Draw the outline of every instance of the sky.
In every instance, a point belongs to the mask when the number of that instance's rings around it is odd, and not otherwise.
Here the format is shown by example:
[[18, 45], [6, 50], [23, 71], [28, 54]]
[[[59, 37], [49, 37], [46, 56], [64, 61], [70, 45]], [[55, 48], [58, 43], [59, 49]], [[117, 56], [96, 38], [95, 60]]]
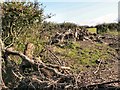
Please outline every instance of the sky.
[[53, 18], [46, 20], [49, 21], [60, 23], [65, 22], [70, 22], [75, 23], [81, 25], [90, 25], [88, 26], [99, 24], [106, 23], [110, 23], [117, 22], [118, 16], [118, 2], [114, 2], [110, 1], [112, 2], [42, 2], [44, 3], [42, 4], [46, 6], [45, 10], [45, 14], [47, 14], [51, 13], [56, 15], [52, 17]]
[[[108, 23], [118, 22], [118, 4], [119, 0], [36, 0], [38, 1], [42, 3], [43, 3], [44, 6], [46, 6], [44, 10], [44, 14], [46, 15], [50, 13], [54, 14], [55, 15], [51, 18], [46, 20], [48, 21], [57, 22], [57, 23], [70, 22], [75, 23], [79, 25], [87, 25], [92, 26], [93, 24], [93, 26], [97, 24]], [[35, 1], [33, 0], [27, 0], [30, 1]]]

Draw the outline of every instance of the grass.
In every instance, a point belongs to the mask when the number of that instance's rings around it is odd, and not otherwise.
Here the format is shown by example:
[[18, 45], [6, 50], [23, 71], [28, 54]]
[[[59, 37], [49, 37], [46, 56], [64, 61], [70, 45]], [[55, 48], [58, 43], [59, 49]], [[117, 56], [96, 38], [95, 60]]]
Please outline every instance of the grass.
[[120, 34], [120, 32], [116, 31], [110, 31], [106, 33], [109, 33], [107, 34], [114, 35], [118, 35], [119, 32]]
[[[69, 42], [68, 44], [61, 48], [62, 47], [55, 46], [54, 49], [54, 53], [58, 53], [57, 54], [59, 58], [65, 57], [66, 58], [66, 62], [68, 62], [70, 67], [74, 70], [72, 71], [77, 71], [82, 70], [79, 68], [89, 66], [93, 66], [97, 65], [96, 60], [100, 59], [104, 61], [105, 60], [109, 60], [111, 57], [111, 53], [115, 53], [114, 49], [111, 48], [105, 45], [96, 43], [96, 44], [89, 46], [84, 47], [84, 48], [77, 42]], [[67, 61], [68, 60], [70, 61]]]
[[87, 28], [88, 31], [92, 33], [97, 33], [97, 28]]
[[[82, 47], [82, 44], [80, 42], [68, 41], [63, 44], [55, 45], [53, 47], [53, 52], [62, 60], [63, 60], [68, 63], [68, 66], [70, 66], [74, 72], [79, 72], [80, 70], [84, 71], [87, 65], [88, 66], [92, 66], [97, 65], [96, 62], [96, 60], [100, 59], [105, 60], [109, 59], [111, 57], [111, 53], [114, 53], [115, 51], [107, 46], [97, 43], [92, 46], [93, 45], [89, 45], [87, 46], [86, 44], [86, 47]], [[43, 48], [43, 47], [46, 42], [46, 40], [38, 39], [37, 41], [37, 36], [29, 37], [29, 35], [24, 35], [26, 36], [20, 36], [22, 37], [16, 44], [16, 46], [17, 50], [23, 52], [25, 47], [25, 40], [27, 40], [27, 42], [32, 42], [35, 46], [36, 47], [35, 50], [34, 55], [38, 57], [40, 53]], [[16, 59], [18, 64], [21, 63], [21, 59], [20, 59], [16, 57], [11, 58], [14, 60], [13, 58], [15, 58], [15, 61]], [[89, 28], [90, 32], [94, 32], [94, 33], [96, 32], [96, 28]], [[44, 60], [44, 58], [41, 59]], [[102, 49], [99, 49], [100, 48]]]
[[[82, 47], [82, 44], [78, 42], [71, 41], [67, 41], [67, 42], [62, 45], [63, 44], [55, 45], [54, 44], [52, 51], [53, 49], [53, 51], [60, 59], [63, 58], [63, 60], [69, 64], [67, 65], [71, 67], [73, 71], [78, 72], [85, 69], [86, 65], [92, 66], [96, 65], [96, 62], [95, 61], [99, 59], [106, 60], [110, 58], [111, 57], [111, 53], [114, 53], [115, 51], [107, 46], [97, 43], [98, 44], [94, 44], [94, 46], [90, 45], [86, 46], [87, 47]], [[39, 39], [39, 36], [35, 34], [32, 33], [32, 31], [29, 31], [30, 33], [20, 37], [19, 41], [15, 43], [17, 44], [15, 45], [17, 50], [23, 52], [25, 47], [25, 42], [30, 42], [34, 44], [36, 48], [35, 49], [34, 55], [36, 56], [40, 56], [39, 55], [41, 51], [44, 47], [43, 47], [47, 41], [46, 39]], [[88, 31], [93, 33], [97, 33], [97, 29], [95, 28], [88, 28]], [[20, 59], [16, 57], [12, 57], [19, 62], [16, 63], [21, 63], [21, 59]], [[117, 32], [108, 32], [111, 34], [117, 35]], [[42, 60], [44, 60], [43, 58]], [[33, 30], [34, 32], [34, 29]], [[99, 49], [100, 48], [102, 49]]]
[[109, 30], [106, 32], [101, 32], [101, 35], [107, 34], [116, 36], [119, 35], [120, 31], [116, 30]]

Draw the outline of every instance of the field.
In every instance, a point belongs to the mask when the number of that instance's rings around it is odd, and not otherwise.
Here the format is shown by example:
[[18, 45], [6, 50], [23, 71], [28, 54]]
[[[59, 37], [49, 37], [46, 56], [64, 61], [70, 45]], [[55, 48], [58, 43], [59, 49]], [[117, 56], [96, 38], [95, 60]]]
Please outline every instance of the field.
[[92, 33], [97, 33], [97, 28], [87, 28], [88, 31]]
[[6, 2], [1, 5], [3, 11], [2, 24], [2, 32], [0, 40], [1, 57], [0, 60], [0, 90], [59, 90], [120, 90], [120, 85], [119, 87], [120, 80], [118, 80], [119, 74], [119, 57], [118, 36], [119, 32], [116, 31], [119, 29], [120, 23], [110, 23], [108, 24], [104, 23], [99, 25], [88, 27], [90, 26], [81, 26], [74, 23], [68, 22], [59, 23], [46, 21], [53, 16], [52, 14], [48, 15], [44, 15], [44, 8], [41, 3], [35, 2], [36, 3], [30, 2]]

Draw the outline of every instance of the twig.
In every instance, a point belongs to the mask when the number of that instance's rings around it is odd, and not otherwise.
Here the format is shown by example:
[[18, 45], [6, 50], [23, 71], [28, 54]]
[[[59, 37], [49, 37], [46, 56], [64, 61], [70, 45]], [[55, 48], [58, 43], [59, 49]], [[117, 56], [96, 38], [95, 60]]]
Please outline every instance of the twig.
[[23, 76], [21, 77], [19, 77], [12, 69], [12, 72], [14, 75], [15, 76], [19, 79], [22, 80]]
[[46, 45], [44, 48], [47, 49], [57, 60], [60, 65], [62, 65], [62, 63], [61, 63], [59, 58], [49, 49], [48, 49]]
[[100, 62], [98, 66], [96, 71], [93, 73], [95, 74], [99, 71], [102, 61], [100, 59]]
[[38, 64], [41, 68], [42, 67], [50, 71], [51, 71], [57, 75], [61, 76], [65, 76], [65, 75], [57, 71], [56, 69], [46, 66], [45, 63], [44, 63], [40, 60], [39, 59], [39, 63], [37, 63], [33, 60], [28, 57], [22, 53], [20, 53], [17, 51], [11, 51], [7, 49], [5, 50], [7, 53], [7, 55], [12, 54], [12, 55], [16, 55], [20, 56], [23, 60], [25, 60], [35, 67], [38, 68]]

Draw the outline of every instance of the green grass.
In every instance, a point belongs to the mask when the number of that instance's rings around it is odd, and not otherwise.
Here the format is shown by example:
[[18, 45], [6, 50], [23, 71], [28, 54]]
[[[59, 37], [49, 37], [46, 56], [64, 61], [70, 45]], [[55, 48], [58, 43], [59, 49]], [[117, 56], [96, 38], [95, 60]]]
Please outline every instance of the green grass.
[[116, 30], [118, 29], [113, 30], [109, 30], [109, 28], [107, 32], [101, 32], [100, 34], [102, 35], [107, 34], [116, 36], [120, 34], [120, 31]]
[[[66, 62], [68, 62], [70, 66], [73, 70], [74, 71], [78, 71], [82, 69], [80, 69], [82, 65], [82, 67], [84, 67], [88, 66], [86, 65], [93, 66], [97, 65], [96, 60], [100, 59], [104, 61], [105, 60], [109, 60], [111, 57], [111, 53], [114, 53], [115, 52], [114, 49], [111, 48], [105, 45], [101, 44], [96, 44], [89, 46], [83, 48], [78, 42], [69, 42], [66, 46], [62, 47], [63, 48], [56, 46], [54, 48], [54, 53], [57, 53], [58, 57], [60, 58], [64, 57], [66, 60]], [[68, 60], [70, 61], [67, 61]]]
[[87, 28], [88, 31], [92, 33], [97, 33], [97, 28]]
[[118, 35], [119, 32], [120, 34], [120, 32], [114, 31], [110, 31], [106, 33], [109, 33], [107, 34], [114, 35]]
[[[53, 52], [62, 60], [63, 60], [68, 63], [68, 67], [69, 65], [73, 70], [74, 71], [84, 70], [85, 66], [87, 65], [92, 66], [96, 65], [96, 62], [95, 61], [99, 59], [106, 60], [109, 58], [110, 58], [111, 53], [112, 53], [116, 52], [110, 48], [109, 48], [106, 46], [98, 43], [93, 46], [92, 45], [88, 46], [86, 44], [86, 47], [82, 47], [82, 44], [80, 42], [68, 41], [67, 42], [63, 44], [62, 42], [62, 44], [54, 45], [51, 47]], [[37, 57], [38, 57], [42, 49], [44, 49], [44, 47], [43, 47], [47, 41], [46, 39], [41, 39], [37, 33], [33, 34], [34, 29], [32, 29], [33, 31], [31, 31], [30, 29], [29, 33], [24, 35], [20, 37], [18, 41], [17, 41], [15, 45], [17, 50], [23, 52], [25, 47], [25, 43], [30, 42], [34, 44], [36, 48], [35, 47], [34, 56]], [[88, 28], [88, 31], [92, 33], [97, 33], [97, 29], [95, 28]], [[18, 64], [21, 63], [21, 59], [17, 58], [18, 57], [12, 57], [15, 58], [15, 59]], [[117, 32], [109, 32], [112, 34], [117, 34]], [[43, 61], [48, 59], [44, 59], [44, 57], [41, 57], [41, 58]], [[45, 56], [44, 52], [43, 55], [44, 56]], [[102, 49], [99, 49], [100, 48]]]

